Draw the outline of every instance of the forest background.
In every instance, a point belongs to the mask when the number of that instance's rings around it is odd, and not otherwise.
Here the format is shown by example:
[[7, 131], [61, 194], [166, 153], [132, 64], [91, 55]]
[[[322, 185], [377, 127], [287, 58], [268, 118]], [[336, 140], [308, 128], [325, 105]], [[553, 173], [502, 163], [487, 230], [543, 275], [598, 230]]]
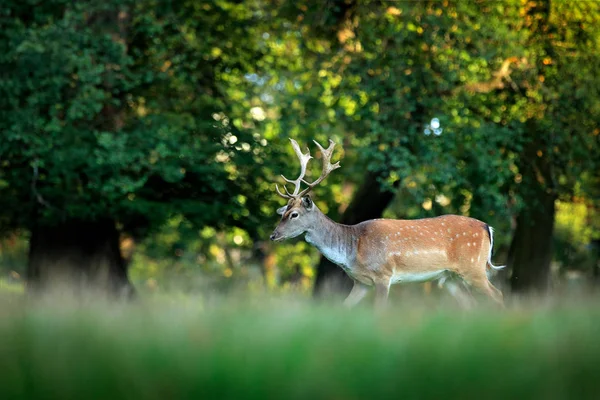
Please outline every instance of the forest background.
[[[0, 288], [21, 293], [27, 280], [32, 288], [44, 288], [68, 277], [112, 290], [133, 284], [137, 292], [169, 295], [280, 292], [319, 293], [330, 287], [347, 288], [348, 279], [302, 239], [275, 245], [267, 240], [279, 218], [274, 211], [283, 204], [273, 190], [281, 175], [294, 176], [299, 168], [288, 140], [294, 137], [316, 157], [308, 174], [319, 176], [319, 156], [311, 140], [338, 142], [334, 158], [342, 164], [313, 194], [318, 207], [336, 221], [351, 224], [371, 218], [420, 218], [452, 213], [479, 218], [496, 228], [494, 263], [509, 265], [496, 279], [505, 293], [586, 291], [600, 282], [600, 143], [600, 3], [592, 1], [509, 0], [505, 1], [386, 1], [330, 0], [325, 2], [269, 0], [199, 2], [190, 0], [25, 1], [5, 0], [0, 8]], [[436, 286], [412, 285], [412, 290], [436, 293]]]

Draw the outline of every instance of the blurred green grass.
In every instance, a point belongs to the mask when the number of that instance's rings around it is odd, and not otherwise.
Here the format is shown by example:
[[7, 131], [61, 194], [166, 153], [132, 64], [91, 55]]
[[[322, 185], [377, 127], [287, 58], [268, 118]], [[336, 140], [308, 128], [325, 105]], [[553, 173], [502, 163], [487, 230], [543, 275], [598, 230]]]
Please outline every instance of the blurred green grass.
[[7, 399], [140, 399], [219, 398], [353, 399], [374, 397], [490, 399], [525, 398], [561, 399], [566, 398], [597, 398], [600, 393], [600, 308], [593, 302], [513, 306], [505, 311], [482, 308], [467, 313], [451, 308], [395, 304], [383, 313], [376, 313], [367, 305], [350, 311], [337, 306], [278, 298], [262, 298], [225, 300], [217, 304], [190, 301], [168, 304], [151, 300], [129, 305], [112, 305], [91, 299], [77, 303], [61, 304], [54, 302], [28, 304], [24, 301], [0, 309], [0, 395]]

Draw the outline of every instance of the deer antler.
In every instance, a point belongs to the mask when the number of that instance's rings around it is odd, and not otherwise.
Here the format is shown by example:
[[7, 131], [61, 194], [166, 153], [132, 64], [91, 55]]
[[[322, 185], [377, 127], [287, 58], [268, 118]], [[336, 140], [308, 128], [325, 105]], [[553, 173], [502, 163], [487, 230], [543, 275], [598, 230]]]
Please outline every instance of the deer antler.
[[330, 138], [329, 140], [330, 146], [325, 150], [317, 141], [313, 140], [313, 141], [319, 148], [322, 154], [322, 162], [323, 164], [321, 176], [316, 180], [314, 182], [310, 183], [304, 180], [302, 181], [309, 186], [297, 195], [301, 197], [309, 192], [316, 186], [320, 183], [334, 170], [340, 167], [339, 161], [334, 164], [331, 164], [331, 158], [335, 145], [335, 144]]
[[[276, 192], [282, 197], [286, 199], [297, 198], [301, 197], [309, 192], [322, 181], [334, 170], [340, 167], [339, 161], [334, 164], [331, 164], [331, 158], [335, 145], [335, 143], [330, 139], [330, 146], [325, 150], [318, 142], [314, 141], [322, 153], [323, 165], [321, 176], [318, 179], [311, 183], [304, 180], [308, 161], [312, 158], [308, 149], [306, 154], [303, 155], [298, 144], [294, 139], [290, 139], [294, 150], [301, 163], [301, 172], [299, 176], [296, 180], [291, 180], [282, 175], [282, 176], [287, 183], [293, 183], [295, 188], [293, 193], [289, 193], [284, 183], [285, 194], [280, 191], [278, 186], [276, 184]], [[309, 186], [300, 193], [300, 186], [302, 182]]]
[[296, 154], [300, 161], [301, 167], [301, 171], [299, 176], [296, 180], [291, 180], [282, 175], [283, 179], [288, 183], [292, 183], [295, 185], [294, 192], [290, 194], [285, 183], [283, 186], [285, 194], [280, 191], [278, 185], [276, 185], [276, 190], [279, 195], [286, 199], [297, 198], [299, 193], [301, 184], [305, 175], [308, 162], [311, 158], [310, 152], [307, 148], [307, 153], [303, 154], [298, 144], [294, 139], [290, 139], [293, 148]]

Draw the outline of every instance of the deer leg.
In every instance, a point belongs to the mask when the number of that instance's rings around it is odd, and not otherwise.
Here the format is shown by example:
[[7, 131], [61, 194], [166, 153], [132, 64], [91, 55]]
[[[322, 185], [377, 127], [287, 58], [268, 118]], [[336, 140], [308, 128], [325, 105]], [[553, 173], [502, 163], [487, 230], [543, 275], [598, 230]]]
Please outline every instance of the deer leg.
[[375, 300], [375, 304], [376, 308], [381, 309], [385, 308], [387, 304], [389, 292], [389, 282], [387, 283], [379, 283], [375, 284], [375, 293], [376, 295]]
[[490, 298], [496, 303], [500, 306], [504, 308], [503, 296], [502, 292], [492, 285], [487, 276], [483, 275], [483, 276], [473, 279], [469, 282], [475, 289], [484, 294]]
[[344, 301], [344, 306], [350, 308], [354, 306], [362, 300], [368, 291], [368, 287], [365, 285], [355, 280], [353, 287], [351, 291]]
[[502, 292], [498, 289], [488, 280], [487, 283], [487, 287], [488, 295], [499, 305], [503, 308], [505, 307], [503, 296]]
[[465, 309], [471, 309], [474, 304], [473, 299], [470, 294], [462, 289], [458, 283], [454, 280], [449, 280], [444, 285], [447, 289], [450, 294], [456, 299], [461, 307]]

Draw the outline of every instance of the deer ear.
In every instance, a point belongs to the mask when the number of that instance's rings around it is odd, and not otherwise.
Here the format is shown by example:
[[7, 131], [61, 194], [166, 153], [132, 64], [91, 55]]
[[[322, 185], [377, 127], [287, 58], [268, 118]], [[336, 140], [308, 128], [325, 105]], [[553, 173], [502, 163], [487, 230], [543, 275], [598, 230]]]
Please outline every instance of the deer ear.
[[282, 215], [286, 212], [287, 206], [287, 205], [282, 207], [278, 209], [277, 208], [277, 213], [278, 215]]
[[309, 195], [307, 195], [302, 198], [302, 204], [306, 210], [311, 210], [313, 206], [313, 204], [312, 200]]

